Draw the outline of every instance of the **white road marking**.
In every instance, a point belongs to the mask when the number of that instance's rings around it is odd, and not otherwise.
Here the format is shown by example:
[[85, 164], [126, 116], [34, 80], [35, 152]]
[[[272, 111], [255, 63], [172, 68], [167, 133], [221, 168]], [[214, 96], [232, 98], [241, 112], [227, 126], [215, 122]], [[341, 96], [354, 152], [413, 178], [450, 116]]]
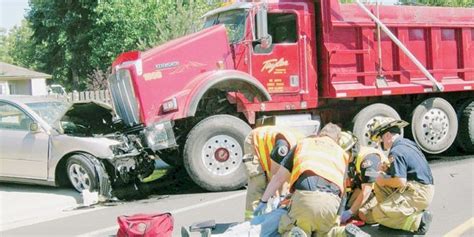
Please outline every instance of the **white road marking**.
[[[191, 210], [202, 207], [210, 205], [216, 203], [236, 198], [242, 196], [246, 194], [246, 192], [241, 192], [234, 194], [224, 197], [201, 203], [194, 205], [181, 208], [174, 210], [168, 211], [173, 215], [174, 215]], [[107, 227], [80, 235], [78, 237], [100, 236], [104, 236], [108, 234], [107, 233], [115, 231], [118, 229], [118, 225], [114, 225], [114, 226]]]
[[474, 227], [474, 217], [471, 217], [470, 219], [453, 229], [444, 235], [444, 237], [456, 237], [460, 236], [468, 230]]

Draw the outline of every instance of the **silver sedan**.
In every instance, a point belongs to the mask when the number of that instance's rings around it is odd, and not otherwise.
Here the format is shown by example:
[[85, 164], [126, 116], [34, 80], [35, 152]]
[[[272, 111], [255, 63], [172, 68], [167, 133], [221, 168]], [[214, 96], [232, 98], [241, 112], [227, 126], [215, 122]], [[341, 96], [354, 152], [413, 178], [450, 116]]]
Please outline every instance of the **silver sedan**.
[[23, 96], [0, 96], [0, 181], [53, 185], [64, 185], [71, 184], [77, 190], [98, 190], [101, 195], [110, 196], [112, 186], [125, 184], [145, 177], [152, 173], [154, 168], [154, 162], [138, 144], [134, 142], [134, 138], [117, 133], [117, 124], [113, 122], [113, 112], [108, 106], [95, 102], [77, 103], [73, 104], [57, 99], [43, 97]]

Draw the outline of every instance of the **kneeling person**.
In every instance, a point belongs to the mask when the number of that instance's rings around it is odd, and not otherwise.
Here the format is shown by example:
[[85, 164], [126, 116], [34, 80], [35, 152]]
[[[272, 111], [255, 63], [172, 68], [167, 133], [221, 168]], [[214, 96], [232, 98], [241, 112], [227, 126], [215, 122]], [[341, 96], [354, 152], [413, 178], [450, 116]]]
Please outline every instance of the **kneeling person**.
[[369, 209], [376, 204], [373, 193], [373, 188], [376, 178], [381, 170], [381, 167], [386, 167], [389, 163], [387, 158], [380, 149], [367, 146], [361, 146], [356, 137], [352, 134], [344, 131], [341, 135], [340, 144], [342, 148], [351, 147], [351, 149], [347, 149], [350, 157], [349, 170], [348, 174], [351, 180], [351, 188], [352, 192], [348, 204], [350, 208], [344, 211], [341, 216], [341, 223], [345, 223], [353, 216], [357, 216], [359, 209]]
[[396, 229], [400, 229], [418, 234], [426, 234], [432, 219], [432, 215], [427, 210], [433, 199], [434, 193], [434, 183], [432, 173], [427, 161], [422, 152], [413, 141], [404, 138], [400, 136], [401, 128], [409, 124], [402, 120], [387, 119], [374, 126], [371, 130], [371, 139], [375, 141], [382, 141], [383, 148], [389, 151], [388, 159], [391, 161], [390, 167], [387, 172], [388, 177], [384, 177], [380, 176], [376, 179], [376, 183], [374, 191], [378, 204], [373, 208], [364, 213], [360, 212], [360, 218], [369, 223], [376, 222], [384, 226]]
[[[245, 221], [253, 218], [253, 214], [258, 205], [268, 183], [272, 177], [279, 170], [281, 160], [286, 156], [290, 149], [296, 144], [297, 140], [300, 136], [286, 128], [275, 126], [265, 126], [254, 129], [247, 137], [244, 144], [244, 162], [248, 175], [248, 185], [246, 199]], [[288, 194], [288, 186], [284, 185], [280, 190], [280, 195]], [[266, 204], [262, 204], [259, 209], [266, 208]]]
[[[345, 154], [345, 151], [339, 146], [337, 142], [340, 136], [341, 130], [338, 126], [330, 123], [323, 128], [318, 136], [314, 136], [303, 139], [296, 146], [282, 161], [282, 166], [278, 172], [273, 178], [267, 188], [262, 198], [261, 202], [267, 201], [275, 191], [286, 180], [290, 177], [290, 185], [292, 194], [291, 203], [288, 214], [281, 217], [279, 229], [279, 233], [283, 234], [288, 232], [296, 226], [309, 236], [314, 232], [319, 236], [346, 236], [346, 228], [339, 226], [337, 213], [341, 203], [341, 197], [344, 191], [344, 175], [347, 168], [348, 158]], [[360, 232], [359, 234], [363, 236], [361, 231], [354, 226], [351, 226], [350, 230]]]

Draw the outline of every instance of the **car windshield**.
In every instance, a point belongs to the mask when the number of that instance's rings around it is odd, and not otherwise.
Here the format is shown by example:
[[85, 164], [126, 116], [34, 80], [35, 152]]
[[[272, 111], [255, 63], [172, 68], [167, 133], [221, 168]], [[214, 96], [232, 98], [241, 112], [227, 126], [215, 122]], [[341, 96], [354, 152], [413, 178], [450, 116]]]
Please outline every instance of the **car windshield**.
[[235, 43], [242, 40], [244, 35], [245, 27], [246, 11], [242, 10], [233, 10], [231, 11], [224, 12], [214, 15], [210, 16], [205, 20], [204, 28], [207, 28], [216, 25], [220, 24], [224, 24], [227, 30], [228, 35], [230, 43]]
[[41, 102], [27, 103], [26, 105], [29, 107], [36, 113], [44, 120], [49, 124], [52, 125], [59, 120], [60, 120], [61, 116], [67, 111], [70, 106], [70, 104], [66, 102], [56, 101], [48, 101], [46, 102]]

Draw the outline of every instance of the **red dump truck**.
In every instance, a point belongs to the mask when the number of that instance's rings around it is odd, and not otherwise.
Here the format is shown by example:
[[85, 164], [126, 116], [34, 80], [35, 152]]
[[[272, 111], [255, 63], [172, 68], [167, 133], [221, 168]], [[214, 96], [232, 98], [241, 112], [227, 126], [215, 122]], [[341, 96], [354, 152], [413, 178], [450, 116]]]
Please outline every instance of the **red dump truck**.
[[121, 54], [115, 61], [109, 83], [115, 109], [128, 128], [123, 131], [136, 137], [151, 155], [156, 155], [171, 164], [184, 166], [192, 179], [203, 188], [209, 190], [229, 190], [242, 187], [246, 181], [242, 160], [244, 139], [257, 119], [267, 116], [274, 116], [280, 121], [296, 121], [305, 129], [312, 131], [316, 125], [331, 122], [338, 123], [353, 131], [363, 143], [369, 143], [366, 132], [368, 128], [377, 118], [387, 116], [405, 119], [412, 125], [405, 130], [405, 135], [410, 134], [425, 153], [436, 154], [455, 146], [467, 152], [474, 152], [474, 9], [407, 6], [386, 6], [364, 5], [358, 2], [353, 4], [340, 4], [338, 0], [298, 1], [242, 2], [216, 9], [206, 14], [203, 30], [169, 42], [144, 52], [133, 51]]

